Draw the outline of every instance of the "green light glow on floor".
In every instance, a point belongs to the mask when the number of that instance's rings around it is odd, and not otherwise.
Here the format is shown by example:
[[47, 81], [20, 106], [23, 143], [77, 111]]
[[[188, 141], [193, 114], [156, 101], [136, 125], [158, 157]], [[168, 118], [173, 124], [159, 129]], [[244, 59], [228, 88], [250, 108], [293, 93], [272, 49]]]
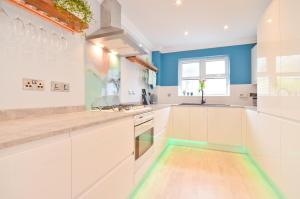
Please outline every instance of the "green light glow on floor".
[[137, 193], [141, 191], [145, 185], [145, 183], [148, 178], [160, 164], [163, 164], [164, 162], [163, 160], [168, 156], [171, 148], [170, 147], [168, 143], [167, 145], [163, 151], [151, 166], [146, 173], [143, 178], [131, 194], [132, 195], [128, 198], [132, 199], [136, 198]]
[[[203, 149], [207, 149], [209, 144], [206, 142], [201, 142], [185, 140], [169, 139], [166, 147], [160, 155], [152, 165], [138, 185], [131, 194], [129, 198], [132, 199], [138, 199], [138, 194], [144, 191], [147, 183], [146, 183], [150, 176], [155, 172], [164, 166], [165, 162], [170, 154], [170, 153], [175, 146], [192, 147]], [[249, 173], [249, 177], [253, 179], [261, 179], [256, 182], [271, 195], [275, 197], [272, 198], [281, 199], [287, 199], [280, 190], [275, 184], [268, 176], [260, 167], [256, 162], [250, 155], [244, 147], [240, 147], [236, 149], [242, 154], [242, 161], [238, 160], [242, 167], [246, 168]]]
[[258, 164], [251, 156], [249, 153], [245, 155], [246, 160], [247, 158], [248, 164], [246, 164], [250, 167], [252, 167], [252, 169], [258, 173], [259, 173], [260, 177], [262, 177], [267, 185], [269, 185], [272, 190], [269, 190], [275, 192], [278, 197], [278, 198], [282, 199], [286, 199], [285, 195], [282, 192], [278, 187], [270, 178], [263, 170]]

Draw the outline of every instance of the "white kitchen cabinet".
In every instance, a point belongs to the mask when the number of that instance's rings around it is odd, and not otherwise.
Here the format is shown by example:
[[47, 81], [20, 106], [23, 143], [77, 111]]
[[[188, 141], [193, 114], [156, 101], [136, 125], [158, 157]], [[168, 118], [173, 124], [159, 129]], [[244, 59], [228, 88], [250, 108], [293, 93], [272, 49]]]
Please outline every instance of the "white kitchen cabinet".
[[254, 153], [255, 147], [256, 149], [257, 141], [258, 125], [258, 112], [256, 111], [250, 110], [246, 110], [246, 143], [245, 145], [248, 150], [251, 154]]
[[296, 0], [280, 0], [280, 22], [281, 44], [280, 66], [278, 73], [278, 77], [280, 85], [281, 116], [300, 122], [300, 77], [300, 26], [299, 28], [300, 20], [300, 1]]
[[208, 142], [207, 141], [207, 109], [202, 107], [191, 107], [190, 110], [190, 139], [196, 141]]
[[162, 132], [163, 131], [165, 131], [168, 127], [169, 122], [170, 118], [170, 112], [171, 108], [167, 107], [169, 108], [165, 108], [154, 111], [154, 134], [156, 135]]
[[[259, 113], [257, 119], [257, 127], [252, 127], [251, 131], [249, 131], [247, 136], [248, 138], [247, 142], [250, 153], [253, 158], [257, 161], [260, 166], [279, 187], [282, 184], [280, 170], [281, 166], [281, 162], [280, 158], [281, 154], [281, 119], [263, 113]], [[254, 120], [254, 118], [251, 119]]]
[[173, 138], [180, 139], [190, 139], [190, 107], [182, 106], [174, 106], [172, 112], [172, 121], [173, 127], [172, 132], [170, 136]]
[[0, 154], [0, 198], [3, 199], [71, 199], [71, 143], [68, 136], [59, 136], [53, 138], [31, 143], [6, 150], [2, 150]]
[[130, 194], [133, 188], [133, 184], [134, 178], [133, 179], [134, 167], [134, 157], [132, 154], [131, 156], [121, 163], [98, 182], [88, 191], [78, 198], [81, 199], [123, 199], [127, 198]]
[[207, 108], [207, 115], [208, 115], [207, 119], [208, 141], [208, 143], [214, 144], [234, 146], [242, 146], [242, 109], [238, 108], [223, 108], [217, 107], [219, 108]]
[[300, 137], [300, 123], [284, 120], [282, 122], [282, 136], [281, 134], [282, 139], [281, 144], [282, 142], [282, 152], [281, 156], [282, 164], [281, 172], [282, 176], [282, 186], [287, 198], [292, 199], [298, 199], [300, 194], [299, 184], [300, 182], [300, 147], [299, 143]]
[[[72, 146], [72, 197], [75, 198], [89, 189], [94, 184], [106, 175], [111, 170], [134, 153], [134, 129], [133, 118], [128, 118], [117, 121], [77, 131], [71, 134]], [[121, 190], [121, 187], [117, 188]]]
[[257, 68], [257, 81], [258, 103], [258, 111], [269, 114], [276, 115], [280, 116], [281, 111], [280, 104], [279, 90], [280, 88], [280, 48], [280, 38], [279, 15], [279, 0], [273, 0], [263, 16], [260, 21], [258, 28], [257, 39], [258, 39], [257, 50], [258, 57]]
[[254, 46], [251, 51], [251, 83], [253, 84], [257, 84], [257, 46]]

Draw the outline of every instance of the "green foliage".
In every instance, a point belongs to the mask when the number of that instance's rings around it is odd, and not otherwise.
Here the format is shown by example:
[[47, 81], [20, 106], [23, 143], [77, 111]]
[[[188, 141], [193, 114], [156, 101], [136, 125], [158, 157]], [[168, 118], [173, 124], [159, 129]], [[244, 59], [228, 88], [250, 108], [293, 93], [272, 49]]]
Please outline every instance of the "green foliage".
[[55, 0], [55, 5], [59, 8], [63, 9], [73, 14], [86, 23], [90, 23], [93, 17], [93, 15], [90, 6], [86, 0]]
[[200, 80], [199, 83], [199, 88], [200, 90], [204, 90], [206, 85], [205, 84], [206, 81], [204, 80]]

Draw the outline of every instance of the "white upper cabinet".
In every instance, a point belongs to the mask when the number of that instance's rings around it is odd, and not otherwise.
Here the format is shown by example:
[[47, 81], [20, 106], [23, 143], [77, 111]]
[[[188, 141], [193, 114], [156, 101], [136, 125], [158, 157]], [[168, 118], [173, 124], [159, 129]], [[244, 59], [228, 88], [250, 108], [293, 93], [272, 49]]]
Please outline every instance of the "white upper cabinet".
[[18, 146], [8, 150], [9, 152], [2, 150], [0, 154], [0, 198], [3, 199], [71, 199], [71, 143], [68, 136], [60, 136], [54, 138], [43, 140], [39, 142], [30, 143], [22, 146]]
[[288, 118], [300, 121], [300, 56], [300, 11], [300, 0], [280, 0], [280, 23], [281, 45], [281, 59], [280, 76], [278, 77], [280, 81], [280, 92], [281, 98], [282, 116]]
[[208, 108], [207, 111], [208, 118], [207, 120], [208, 138], [208, 142], [214, 144], [226, 145], [235, 146], [242, 146], [242, 109], [238, 108]]
[[273, 0], [269, 7], [268, 7], [259, 24], [258, 29], [258, 33], [257, 37], [258, 41], [257, 48], [257, 76], [258, 98], [258, 110], [261, 112], [268, 113], [276, 115], [280, 115], [281, 111], [280, 106], [280, 96], [279, 98], [280, 80], [279, 76], [280, 74], [280, 40], [279, 17], [279, 0]]
[[257, 84], [257, 46], [254, 46], [251, 51], [251, 83], [253, 84]]
[[198, 107], [194, 107], [190, 109], [190, 139], [193, 140], [198, 141], [207, 142], [207, 110], [206, 108]]

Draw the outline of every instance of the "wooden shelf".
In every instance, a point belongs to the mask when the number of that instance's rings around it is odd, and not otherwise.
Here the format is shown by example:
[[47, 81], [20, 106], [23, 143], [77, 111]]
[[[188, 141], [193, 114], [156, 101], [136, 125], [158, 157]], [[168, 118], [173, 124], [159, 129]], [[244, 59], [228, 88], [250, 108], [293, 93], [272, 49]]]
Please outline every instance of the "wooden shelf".
[[36, 14], [53, 23], [70, 31], [75, 32], [81, 32], [86, 29], [88, 28], [88, 24], [84, 23], [82, 20], [70, 13], [62, 9], [57, 8], [54, 3], [54, 0], [22, 0], [24, 1], [16, 0], [8, 0], [11, 2], [29, 11], [34, 14]]
[[145, 67], [155, 72], [158, 72], [158, 68], [152, 64], [148, 62], [146, 62], [146, 61], [142, 59], [137, 57], [138, 56], [130, 56], [132, 57], [127, 57], [127, 59], [134, 63], [136, 63]]

